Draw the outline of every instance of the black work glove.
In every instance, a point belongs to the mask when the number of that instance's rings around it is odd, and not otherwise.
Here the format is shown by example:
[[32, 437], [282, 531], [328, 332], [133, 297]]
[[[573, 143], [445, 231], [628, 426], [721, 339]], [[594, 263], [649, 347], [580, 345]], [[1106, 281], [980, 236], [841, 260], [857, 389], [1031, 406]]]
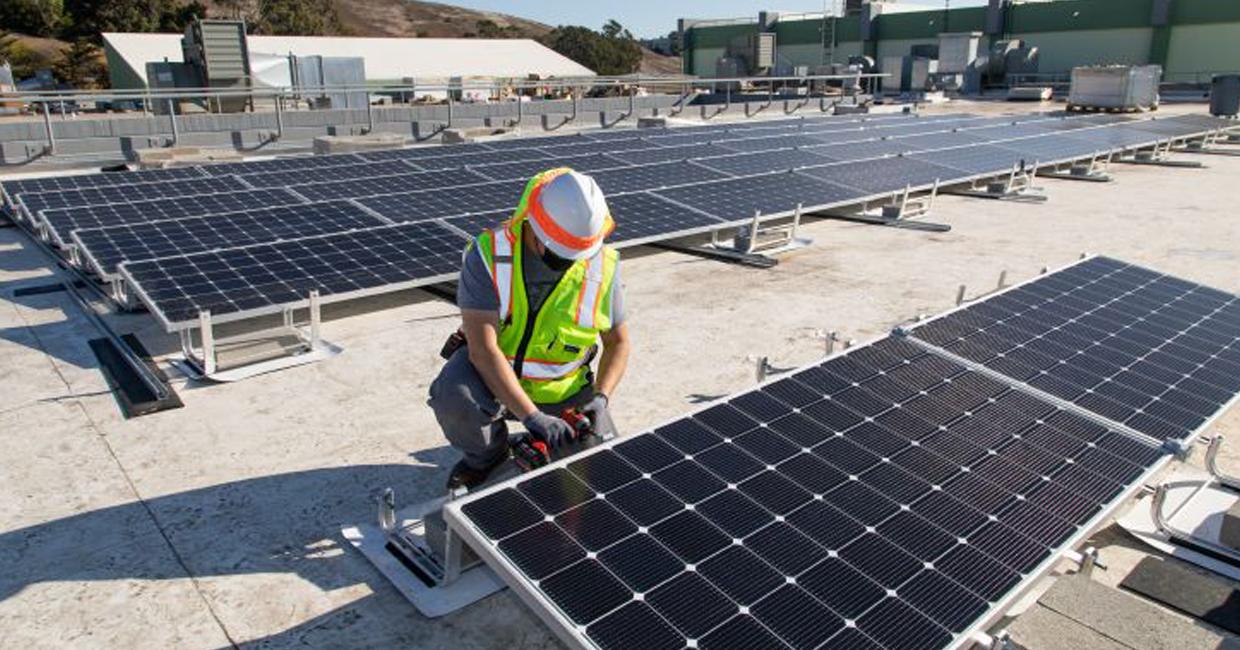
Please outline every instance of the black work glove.
[[568, 423], [561, 419], [536, 410], [535, 412], [522, 420], [522, 424], [530, 435], [545, 442], [552, 448], [558, 447], [565, 442], [572, 439], [573, 433], [572, 427]]
[[595, 435], [602, 439], [609, 439], [616, 436], [618, 432], [609, 411], [609, 399], [607, 395], [601, 392], [595, 394], [591, 400], [579, 408], [579, 412], [590, 419]]

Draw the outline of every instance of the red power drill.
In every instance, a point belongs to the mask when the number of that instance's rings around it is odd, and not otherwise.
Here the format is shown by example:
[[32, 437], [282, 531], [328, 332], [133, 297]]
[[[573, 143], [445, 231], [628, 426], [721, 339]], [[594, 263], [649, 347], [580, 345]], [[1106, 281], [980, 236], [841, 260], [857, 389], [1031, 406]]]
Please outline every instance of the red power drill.
[[[550, 450], [546, 442], [535, 438], [527, 433], [514, 442], [511, 448], [512, 457], [514, 461], [522, 471], [528, 472], [546, 465], [552, 460]], [[592, 423], [588, 417], [573, 408], [568, 408], [561, 412], [561, 418], [571, 426], [574, 433], [569, 442], [579, 442], [594, 432]]]

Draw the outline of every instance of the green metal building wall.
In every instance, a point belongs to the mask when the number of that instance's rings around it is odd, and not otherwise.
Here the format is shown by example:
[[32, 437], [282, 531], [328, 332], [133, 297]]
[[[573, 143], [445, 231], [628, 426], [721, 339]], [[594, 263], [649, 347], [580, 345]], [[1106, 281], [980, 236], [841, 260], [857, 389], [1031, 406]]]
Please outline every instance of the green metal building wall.
[[[1054, 2], [1013, 5], [1006, 14], [1003, 37], [1022, 39], [1040, 48], [1040, 73], [1068, 73], [1075, 65], [1156, 63], [1164, 66], [1167, 81], [1190, 81], [1206, 79], [1210, 73], [1240, 71], [1240, 0], [1173, 0], [1168, 26], [1152, 25], [1154, 0], [1059, 0]], [[855, 15], [836, 21], [836, 62], [846, 61], [849, 55], [867, 52], [878, 57], [907, 55], [911, 45], [936, 43], [940, 32], [985, 31], [986, 7], [973, 7], [950, 10], [931, 10], [880, 15], [876, 19], [876, 40], [864, 44], [860, 39], [860, 20]], [[684, 72], [712, 77], [716, 59], [724, 54], [733, 39], [758, 32], [757, 23], [691, 27], [686, 33]], [[813, 66], [828, 60], [823, 50], [823, 30], [830, 22], [818, 19], [779, 21], [774, 25], [780, 64]]]

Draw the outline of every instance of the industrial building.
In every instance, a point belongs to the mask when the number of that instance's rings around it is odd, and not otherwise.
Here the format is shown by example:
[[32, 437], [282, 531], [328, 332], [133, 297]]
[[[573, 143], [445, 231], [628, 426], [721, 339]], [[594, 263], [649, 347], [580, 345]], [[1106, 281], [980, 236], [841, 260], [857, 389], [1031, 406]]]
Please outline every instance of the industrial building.
[[[401, 84], [413, 79], [447, 80], [454, 77], [510, 78], [595, 76], [593, 71], [530, 39], [372, 38], [348, 37], [269, 36], [249, 36], [245, 39], [251, 68], [256, 68], [258, 63], [291, 56], [306, 57], [310, 56], [361, 58], [364, 66], [366, 82], [373, 84]], [[177, 62], [183, 60], [182, 34], [122, 33], [103, 33], [102, 37], [113, 89], [147, 89], [151, 84], [146, 66], [153, 62]]]
[[[1240, 66], [1240, 3], [1215, 0], [1052, 0], [1048, 1], [992, 0], [988, 6], [938, 9], [887, 2], [849, 2], [847, 10], [826, 13], [794, 14], [763, 12], [752, 18], [716, 20], [682, 19], [683, 69], [685, 73], [715, 77], [720, 65], [739, 59], [744, 63], [738, 72], [784, 74], [833, 63], [846, 63], [850, 56], [866, 55], [877, 62], [908, 55], [915, 46], [937, 46], [940, 34], [979, 32], [983, 52], [994, 42], [1019, 40], [1039, 50], [1037, 73], [1064, 76], [1075, 66], [1109, 64], [1158, 64], [1164, 69], [1164, 82], [1201, 83], [1217, 72], [1235, 72]], [[772, 57], [758, 61], [755, 45], [761, 42]]]

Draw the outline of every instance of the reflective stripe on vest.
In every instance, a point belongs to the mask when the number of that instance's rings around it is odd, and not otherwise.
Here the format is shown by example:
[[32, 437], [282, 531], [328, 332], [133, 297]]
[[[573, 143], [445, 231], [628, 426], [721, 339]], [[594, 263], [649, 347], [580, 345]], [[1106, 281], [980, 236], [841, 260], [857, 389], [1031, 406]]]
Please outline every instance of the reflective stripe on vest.
[[495, 263], [491, 266], [479, 247], [479, 254], [484, 264], [491, 267], [493, 284], [499, 300], [499, 310], [501, 323], [511, 316], [513, 287], [513, 257], [514, 237], [510, 229], [505, 225], [491, 230], [491, 239], [492, 247], [491, 256]]
[[586, 355], [568, 363], [558, 364], [528, 358], [523, 361], [522, 372], [522, 378], [530, 380], [547, 380], [558, 379], [568, 375], [582, 366], [587, 362], [590, 356]]
[[603, 280], [603, 255], [601, 251], [588, 260], [582, 289], [579, 295], [575, 317], [576, 322], [583, 327], [595, 329], [595, 316], [598, 310], [600, 299], [604, 293]]

